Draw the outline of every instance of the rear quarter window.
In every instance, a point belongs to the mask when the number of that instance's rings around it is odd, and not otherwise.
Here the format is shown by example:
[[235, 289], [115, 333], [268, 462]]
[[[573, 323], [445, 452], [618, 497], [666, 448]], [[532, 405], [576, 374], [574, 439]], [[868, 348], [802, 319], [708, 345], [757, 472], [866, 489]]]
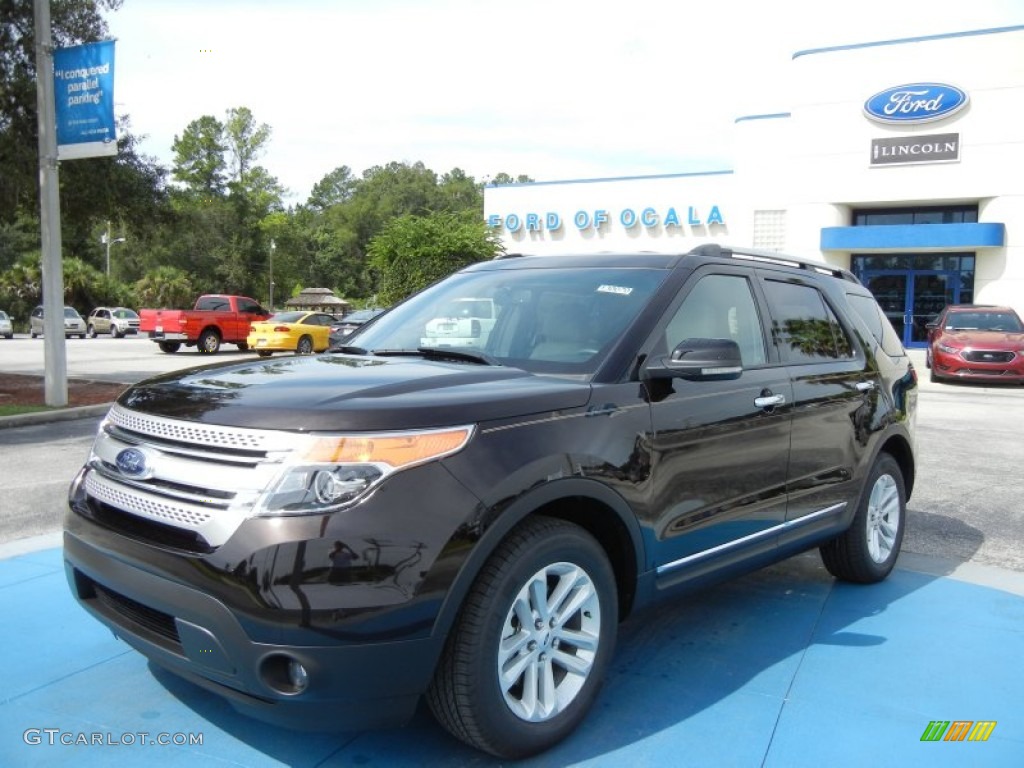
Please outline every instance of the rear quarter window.
[[848, 304], [854, 312], [855, 318], [861, 321], [886, 354], [896, 357], [905, 355], [902, 343], [888, 319], [884, 314], [874, 297], [857, 294], [847, 294]]

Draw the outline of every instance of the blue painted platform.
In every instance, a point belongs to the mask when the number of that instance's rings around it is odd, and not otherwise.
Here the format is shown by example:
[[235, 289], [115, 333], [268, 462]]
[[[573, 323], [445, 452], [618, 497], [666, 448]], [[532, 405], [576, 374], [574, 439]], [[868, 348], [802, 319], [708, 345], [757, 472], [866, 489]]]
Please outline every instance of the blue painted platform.
[[[906, 555], [887, 582], [863, 588], [833, 581], [812, 553], [631, 618], [623, 625], [611, 673], [598, 703], [580, 730], [556, 749], [518, 766], [763, 766], [767, 768], [895, 766], [1024, 766], [1024, 574], [981, 568], [984, 578], [965, 582], [963, 574]], [[60, 547], [0, 558], [0, 766], [190, 766], [275, 766], [339, 768], [343, 766], [490, 766], [498, 763], [451, 738], [422, 710], [407, 728], [389, 731], [316, 734], [288, 732], [237, 715], [223, 700], [151, 666], [74, 604], [65, 581]], [[986, 742], [920, 741], [932, 720], [997, 722]], [[179, 741], [200, 736], [202, 744], [151, 744], [153, 740]]]

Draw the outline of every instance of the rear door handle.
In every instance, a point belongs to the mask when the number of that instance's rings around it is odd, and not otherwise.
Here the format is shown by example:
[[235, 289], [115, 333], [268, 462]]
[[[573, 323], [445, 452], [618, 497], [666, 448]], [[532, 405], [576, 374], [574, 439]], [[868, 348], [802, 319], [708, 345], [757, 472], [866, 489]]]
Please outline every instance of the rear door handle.
[[776, 395], [772, 395], [757, 397], [754, 401], [755, 406], [759, 408], [769, 408], [786, 403], [784, 395], [778, 394]]
[[868, 392], [874, 390], [876, 386], [874, 381], [861, 381], [855, 385], [857, 390], [863, 392]]

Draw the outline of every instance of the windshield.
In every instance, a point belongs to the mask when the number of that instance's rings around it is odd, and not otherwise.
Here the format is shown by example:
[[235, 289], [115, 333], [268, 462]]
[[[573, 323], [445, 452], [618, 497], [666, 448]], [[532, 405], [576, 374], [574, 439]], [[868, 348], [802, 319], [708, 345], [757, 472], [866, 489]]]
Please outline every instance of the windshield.
[[377, 315], [381, 313], [382, 310], [360, 310], [354, 311], [343, 317], [340, 322], [345, 323], [363, 323], [367, 322]]
[[[345, 346], [375, 353], [422, 348], [447, 349], [481, 353], [490, 361], [535, 372], [585, 375], [594, 373], [604, 357], [667, 275], [667, 271], [642, 268], [587, 268], [561, 269], [533, 267], [456, 274], [402, 303], [370, 325], [346, 338]], [[479, 312], [452, 314], [452, 308], [468, 304]]]
[[1020, 319], [1014, 314], [1007, 312], [953, 312], [948, 316], [945, 326], [945, 330], [970, 330], [1016, 332], [1022, 332], [1022, 325]]
[[68, 307], [64, 307], [64, 317], [66, 318], [73, 319], [80, 318], [79, 314], [74, 308]]
[[138, 319], [139, 317], [137, 313], [133, 310], [129, 309], [122, 309], [113, 310], [112, 314], [115, 318], [122, 319]]

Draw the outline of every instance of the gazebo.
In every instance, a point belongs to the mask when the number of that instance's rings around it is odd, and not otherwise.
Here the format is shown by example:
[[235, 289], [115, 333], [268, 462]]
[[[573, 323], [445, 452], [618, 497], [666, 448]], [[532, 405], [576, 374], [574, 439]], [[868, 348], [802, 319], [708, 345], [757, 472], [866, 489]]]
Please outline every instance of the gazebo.
[[287, 300], [284, 305], [289, 309], [299, 310], [322, 311], [339, 317], [351, 308], [350, 303], [335, 296], [329, 288], [305, 288], [297, 295]]

